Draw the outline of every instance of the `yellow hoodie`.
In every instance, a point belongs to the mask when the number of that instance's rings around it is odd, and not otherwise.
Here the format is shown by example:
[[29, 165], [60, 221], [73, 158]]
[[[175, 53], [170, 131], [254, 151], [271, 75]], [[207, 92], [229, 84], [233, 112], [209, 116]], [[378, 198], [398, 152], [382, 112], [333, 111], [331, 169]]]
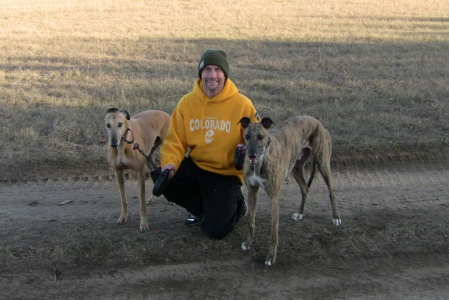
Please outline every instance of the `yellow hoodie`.
[[190, 149], [189, 155], [199, 168], [212, 172], [224, 175], [237, 175], [243, 183], [243, 171], [236, 171], [234, 164], [234, 154], [237, 144], [244, 144], [243, 131], [239, 122], [242, 117], [250, 117], [254, 123], [258, 121], [257, 113], [250, 99], [239, 93], [234, 83], [228, 78], [221, 92], [211, 99], [204, 93], [201, 79], [197, 79], [191, 92], [183, 97], [173, 111], [170, 125], [165, 139], [160, 151], [161, 165], [172, 164], [178, 169], [188, 149]]

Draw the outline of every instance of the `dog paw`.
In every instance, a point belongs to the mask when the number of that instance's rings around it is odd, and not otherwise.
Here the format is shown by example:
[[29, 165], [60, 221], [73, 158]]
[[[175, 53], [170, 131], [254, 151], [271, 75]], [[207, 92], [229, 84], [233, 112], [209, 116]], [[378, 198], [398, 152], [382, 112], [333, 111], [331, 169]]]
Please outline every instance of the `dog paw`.
[[272, 261], [271, 260], [267, 260], [266, 262], [265, 260], [265, 265], [268, 266], [272, 266]]
[[156, 198], [154, 195], [149, 198], [145, 200], [146, 205], [152, 204], [155, 203], [156, 199]]
[[117, 221], [117, 225], [123, 225], [127, 223], [127, 219], [126, 217], [120, 216], [118, 220]]
[[342, 224], [340, 223], [342, 223], [340, 218], [334, 218], [332, 219], [332, 223], [334, 226], [338, 226]]
[[268, 253], [266, 257], [265, 264], [267, 266], [271, 266], [275, 263], [277, 254], [277, 246], [271, 245]]
[[148, 223], [141, 223], [140, 226], [140, 232], [142, 232], [142, 233], [150, 230], [149, 229]]
[[241, 249], [245, 251], [249, 250], [250, 248], [247, 244], [247, 242], [243, 242], [241, 246]]
[[275, 258], [273, 257], [274, 256], [268, 255], [265, 262], [265, 266], [269, 266], [268, 267], [272, 266], [275, 262]]
[[304, 214], [294, 213], [291, 218], [291, 220], [298, 221], [298, 220], [302, 220], [304, 216], [302, 215]]

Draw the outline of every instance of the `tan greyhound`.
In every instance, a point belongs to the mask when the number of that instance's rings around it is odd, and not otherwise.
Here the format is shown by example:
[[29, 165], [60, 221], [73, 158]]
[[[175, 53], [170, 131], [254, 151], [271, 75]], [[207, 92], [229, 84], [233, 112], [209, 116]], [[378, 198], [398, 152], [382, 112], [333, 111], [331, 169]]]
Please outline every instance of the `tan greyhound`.
[[143, 232], [149, 230], [146, 212], [145, 193], [145, 166], [151, 171], [155, 168], [147, 162], [147, 158], [135, 148], [136, 144], [140, 150], [154, 162], [154, 153], [162, 143], [166, 135], [170, 121], [170, 115], [162, 111], [156, 110], [149, 110], [138, 113], [131, 117], [127, 110], [121, 110], [117, 108], [110, 108], [105, 111], [105, 124], [108, 134], [108, 145], [107, 156], [109, 164], [115, 172], [117, 183], [119, 187], [121, 202], [121, 214], [117, 222], [119, 224], [126, 224], [128, 216], [128, 204], [125, 194], [124, 170], [130, 169], [135, 171], [137, 176], [140, 195], [140, 231]]
[[[250, 118], [244, 117], [239, 121], [244, 129], [244, 138], [246, 142], [246, 152], [244, 166], [244, 172], [245, 184], [248, 190], [249, 212], [249, 233], [247, 239], [240, 248], [247, 251], [253, 243], [255, 228], [255, 217], [258, 191], [261, 186], [266, 192], [272, 203], [271, 240], [268, 254], [264, 265], [270, 266], [275, 263], [277, 253], [279, 216], [279, 195], [283, 181], [291, 171], [301, 190], [302, 200], [299, 212], [292, 216], [293, 220], [302, 219], [307, 196], [315, 174], [316, 166], [320, 172], [329, 190], [330, 199], [332, 208], [332, 223], [337, 226], [342, 223], [338, 212], [336, 199], [331, 184], [330, 160], [331, 154], [331, 141], [329, 133], [318, 120], [308, 116], [296, 116], [287, 120], [280, 125], [268, 130], [274, 122], [269, 118], [263, 118], [260, 123], [251, 123]], [[311, 156], [312, 160], [311, 175], [307, 184], [304, 178], [304, 165]]]

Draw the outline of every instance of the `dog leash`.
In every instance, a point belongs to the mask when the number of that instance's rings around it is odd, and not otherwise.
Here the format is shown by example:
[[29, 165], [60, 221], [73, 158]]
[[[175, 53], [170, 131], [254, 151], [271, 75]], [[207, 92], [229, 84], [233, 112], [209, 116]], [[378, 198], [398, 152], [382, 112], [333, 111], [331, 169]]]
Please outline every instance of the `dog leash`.
[[[138, 143], [134, 141], [134, 135], [131, 129], [128, 127], [124, 134], [122, 135], [121, 139], [128, 144], [133, 144], [133, 150], [138, 150], [150, 163], [161, 175], [161, 172], [156, 164], [154, 163], [149, 155], [147, 156], [140, 148]], [[126, 136], [128, 131], [131, 132], [132, 139], [131, 141], [126, 139], [125, 136]]]
[[[140, 148], [138, 143], [134, 141], [134, 135], [131, 129], [129, 128], [128, 127], [121, 139], [128, 144], [133, 144], [133, 150], [138, 150], [154, 168], [155, 170], [159, 175], [154, 184], [153, 189], [153, 195], [157, 196], [157, 197], [161, 196], [167, 185], [169, 181], [169, 178], [168, 178], [170, 170], [167, 169], [163, 171], [154, 163], [149, 155], [147, 156]], [[131, 141], [126, 139], [125, 137], [128, 131], [130, 131], [132, 136], [132, 140]]]

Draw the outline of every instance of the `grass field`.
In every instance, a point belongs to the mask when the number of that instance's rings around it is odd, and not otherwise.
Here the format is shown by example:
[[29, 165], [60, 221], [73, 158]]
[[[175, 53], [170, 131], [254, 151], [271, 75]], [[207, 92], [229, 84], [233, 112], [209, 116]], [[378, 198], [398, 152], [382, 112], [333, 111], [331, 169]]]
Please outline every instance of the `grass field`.
[[171, 113], [180, 97], [192, 89], [198, 60], [205, 48], [221, 48], [228, 53], [231, 67], [230, 76], [244, 94], [251, 98], [262, 116], [270, 116], [278, 123], [293, 115], [306, 114], [319, 118], [330, 131], [334, 142], [334, 156], [345, 155], [349, 152], [370, 155], [381, 152], [419, 151], [431, 148], [444, 149], [449, 145], [449, 2], [445, 0], [420, 1], [416, 0], [388, 1], [383, 0], [261, 1], [218, 2], [210, 6], [198, 0], [164, 1], [39, 0], [0, 0], [0, 133], [0, 165], [4, 170], [46, 165], [50, 168], [93, 167], [106, 167], [105, 152], [106, 133], [103, 123], [103, 113], [106, 108], [114, 106], [127, 109], [133, 113], [147, 109], [159, 109]]

